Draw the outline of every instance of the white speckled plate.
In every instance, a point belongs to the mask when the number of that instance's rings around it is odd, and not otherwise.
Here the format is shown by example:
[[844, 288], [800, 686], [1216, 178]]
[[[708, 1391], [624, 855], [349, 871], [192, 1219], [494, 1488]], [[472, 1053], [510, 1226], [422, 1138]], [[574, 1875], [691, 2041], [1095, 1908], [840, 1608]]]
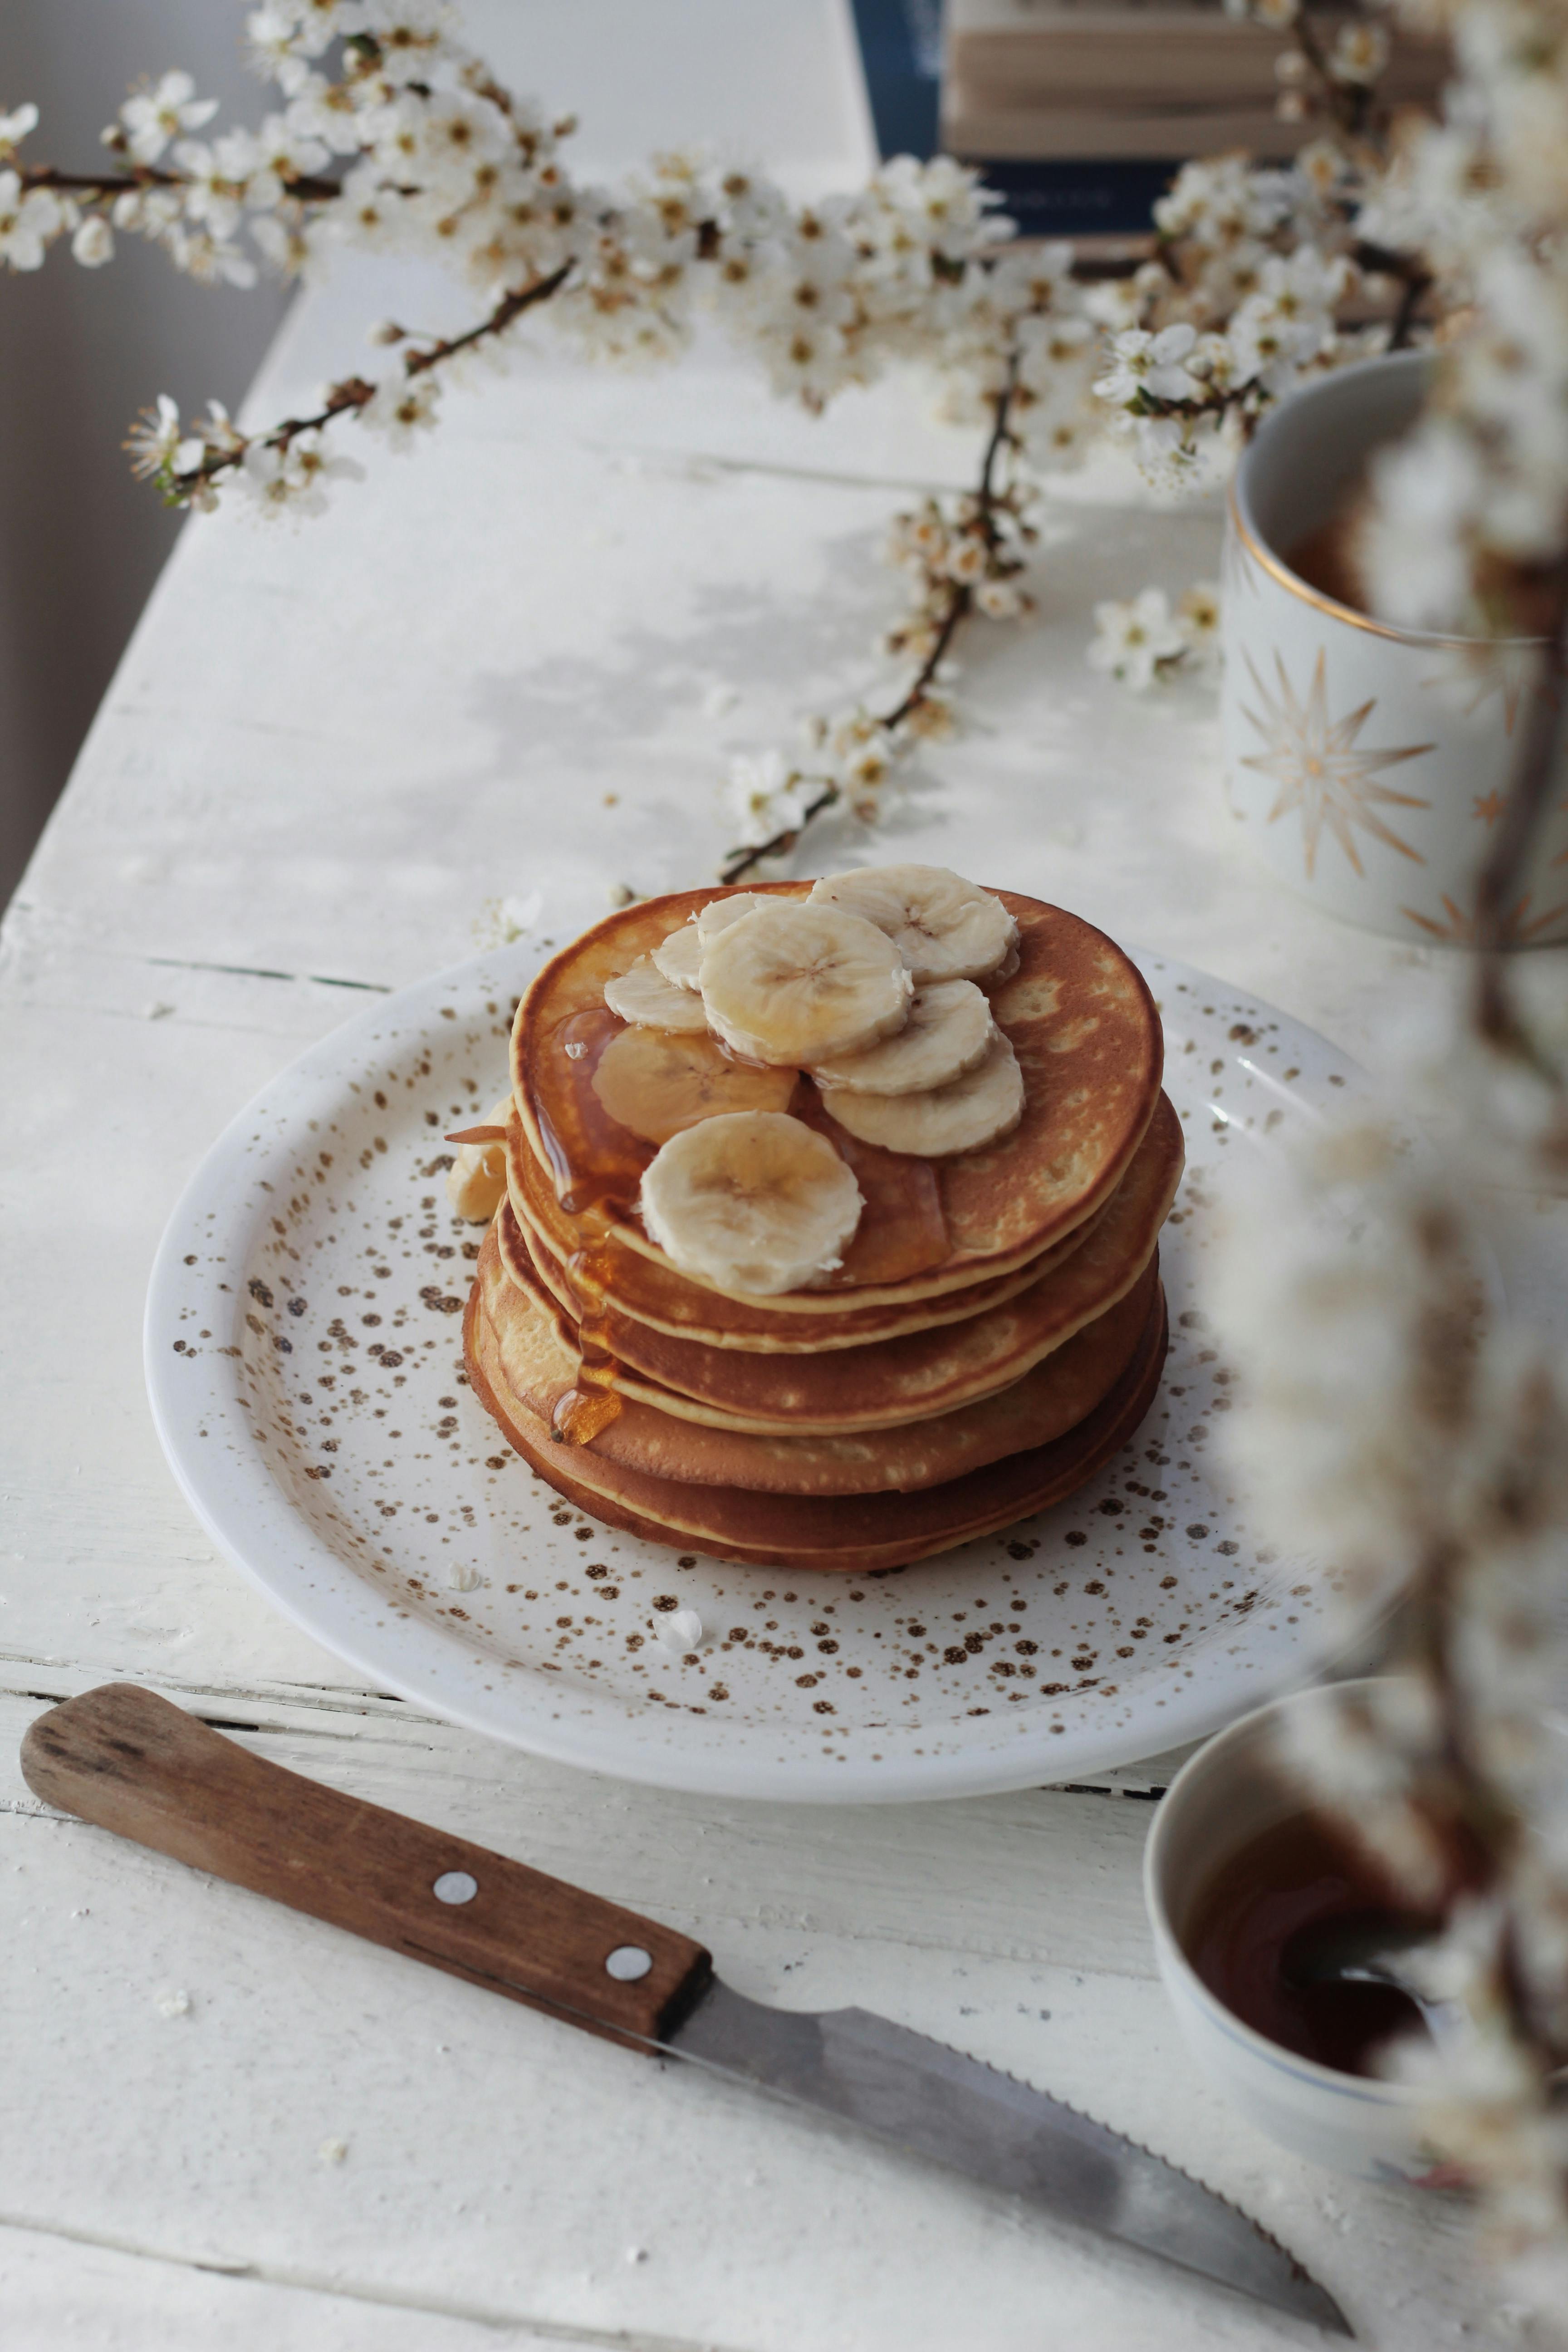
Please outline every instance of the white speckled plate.
[[[520, 942], [374, 1003], [292, 1065], [229, 1127], [188, 1186], [161, 1245], [147, 1305], [146, 1357], [153, 1414], [177, 1478], [214, 1541], [282, 1610], [373, 1682], [498, 1738], [583, 1766], [667, 1786], [784, 1800], [858, 1802], [999, 1790], [1103, 1770], [1206, 1733], [1310, 1670], [1331, 1638], [1319, 1579], [1256, 1542], [1214, 1456], [1230, 1373], [1209, 1341], [1203, 1303], [1209, 1224], [1232, 1165], [1366, 1084], [1318, 1034], [1186, 967], [1141, 957], [1166, 1020], [1167, 1087], [1186, 1127], [1189, 1170], [1162, 1250], [1173, 1339], [1162, 1394], [1136, 1437], [1087, 1488], [1058, 1508], [910, 1570], [860, 1579], [730, 1567], [677, 1556], [583, 1518], [511, 1455], [462, 1379], [459, 1319], [479, 1239], [445, 1204], [442, 1130], [482, 1111], [504, 1087], [510, 1013], [538, 951]], [[683, 1659], [652, 1636], [676, 1604], [698, 1610], [706, 1638]]]

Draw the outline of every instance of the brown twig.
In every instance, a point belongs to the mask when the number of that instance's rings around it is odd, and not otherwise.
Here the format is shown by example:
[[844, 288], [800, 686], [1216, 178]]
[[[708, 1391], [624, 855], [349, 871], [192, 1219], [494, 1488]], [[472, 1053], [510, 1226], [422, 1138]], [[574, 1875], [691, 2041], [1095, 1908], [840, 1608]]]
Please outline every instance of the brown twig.
[[[959, 628], [973, 609], [973, 589], [968, 583], [952, 582], [934, 642], [905, 693], [894, 708], [875, 722], [879, 729], [889, 731], [908, 719], [923, 704]], [[1003, 390], [995, 396], [993, 425], [985, 445], [976, 492], [979, 528], [988, 548], [994, 551], [1001, 538], [994, 520], [1000, 495], [994, 477], [1003, 452], [1010, 444], [1009, 417], [1016, 385], [1018, 353], [1010, 353]], [[824, 779], [824, 788], [793, 825], [784, 828], [761, 845], [727, 851], [719, 878], [727, 885], [741, 879], [764, 861], [792, 851], [813, 819], [843, 797], [840, 786], [831, 779]]]
[[[41, 188], [105, 196], [141, 193], [152, 188], [181, 189], [192, 185], [189, 175], [142, 165], [125, 173], [68, 173], [52, 166], [16, 167], [24, 190]], [[286, 194], [303, 202], [327, 202], [336, 199], [342, 192], [339, 182], [310, 174], [279, 174]]]
[[[172, 490], [184, 493], [204, 482], [209, 482], [243, 463], [246, 450], [253, 442], [270, 448], [287, 448], [302, 434], [321, 428], [339, 416], [363, 409], [375, 395], [378, 386], [356, 375], [332, 387], [320, 410], [310, 415], [288, 418], [269, 431], [209, 452], [196, 467], [169, 477]], [[404, 360], [405, 376], [413, 379], [485, 339], [502, 332], [527, 310], [559, 291], [574, 265], [569, 262], [528, 287], [508, 293], [484, 320], [462, 334], [407, 353]]]
[[727, 885], [742, 879], [764, 859], [785, 854], [795, 846], [803, 832], [812, 820], [841, 797], [840, 786], [835, 782], [827, 779], [822, 792], [808, 805], [795, 824], [778, 833], [763, 845], [752, 849], [738, 848], [728, 853], [721, 870], [720, 880]]
[[1434, 277], [1415, 256], [1362, 238], [1352, 246], [1352, 257], [1362, 271], [1394, 278], [1403, 288], [1393, 324], [1389, 351], [1407, 349], [1421, 302], [1435, 284]]

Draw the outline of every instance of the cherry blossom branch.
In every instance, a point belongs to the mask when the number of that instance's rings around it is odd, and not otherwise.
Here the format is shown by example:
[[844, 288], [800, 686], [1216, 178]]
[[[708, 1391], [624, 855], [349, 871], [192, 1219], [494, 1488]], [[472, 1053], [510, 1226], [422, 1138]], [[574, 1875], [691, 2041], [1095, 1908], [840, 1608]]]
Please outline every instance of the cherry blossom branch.
[[[986, 549], [988, 577], [1005, 577], [1022, 566], [1005, 552], [998, 517], [1010, 493], [997, 489], [996, 470], [1005, 451], [1016, 447], [1009, 430], [1009, 418], [1016, 394], [1019, 359], [1016, 350], [1009, 355], [1003, 389], [994, 396], [993, 421], [982, 458], [969, 531]], [[976, 582], [955, 578], [943, 583], [943, 610], [927, 619], [934, 624], [934, 635], [917, 672], [895, 707], [868, 723], [877, 735], [894, 736], [930, 705], [938, 674], [963, 624], [975, 609]], [[766, 860], [791, 853], [813, 820], [845, 797], [844, 788], [837, 779], [827, 778], [796, 817], [759, 845], [737, 846], [727, 853], [719, 877], [726, 885], [741, 880]]]
[[740, 881], [766, 860], [785, 855], [795, 848], [810, 822], [843, 798], [842, 789], [835, 780], [827, 779], [817, 795], [807, 803], [797, 821], [756, 847], [734, 849], [727, 853], [720, 872], [720, 880], [726, 885]]
[[[105, 198], [141, 193], [152, 188], [183, 191], [195, 184], [190, 174], [141, 164], [122, 173], [72, 173], [49, 165], [15, 166], [23, 192], [39, 189]], [[315, 174], [279, 173], [278, 177], [284, 194], [304, 203], [329, 203], [342, 194], [342, 182]]]
[[[168, 435], [152, 416], [142, 436], [125, 446], [139, 453], [135, 470], [157, 478], [172, 503], [186, 502], [222, 476], [244, 465], [251, 448], [287, 452], [305, 436], [318, 433], [340, 416], [363, 412], [384, 388], [356, 374], [331, 387], [321, 407], [311, 415], [287, 418], [265, 433], [247, 437], [222, 422], [198, 463], [182, 468], [174, 462], [179, 446], [168, 447]], [[404, 355], [405, 379], [412, 382], [489, 339], [502, 335], [527, 310], [560, 291], [573, 271], [568, 262], [547, 276], [504, 296], [485, 318], [461, 334], [424, 343]]]

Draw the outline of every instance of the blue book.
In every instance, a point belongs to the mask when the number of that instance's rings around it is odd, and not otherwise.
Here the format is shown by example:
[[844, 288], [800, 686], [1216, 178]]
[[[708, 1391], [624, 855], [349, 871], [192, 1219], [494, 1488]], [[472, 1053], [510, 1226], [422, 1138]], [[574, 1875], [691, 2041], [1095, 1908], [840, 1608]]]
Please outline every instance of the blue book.
[[[1147, 234], [1152, 227], [1152, 205], [1180, 167], [1175, 160], [1054, 160], [1045, 161], [980, 161], [986, 184], [996, 191], [1022, 235], [1043, 237]], [[853, 0], [853, 10], [879, 150], [884, 158], [905, 153], [926, 159], [940, 152], [941, 0]]]

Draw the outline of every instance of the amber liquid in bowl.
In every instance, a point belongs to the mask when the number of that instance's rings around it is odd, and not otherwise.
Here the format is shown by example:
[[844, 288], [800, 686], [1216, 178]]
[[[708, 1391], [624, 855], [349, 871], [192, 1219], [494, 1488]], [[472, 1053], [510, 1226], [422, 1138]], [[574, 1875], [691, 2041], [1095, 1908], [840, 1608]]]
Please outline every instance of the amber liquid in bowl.
[[1313, 1929], [1332, 1922], [1408, 1941], [1412, 1931], [1436, 1935], [1440, 1921], [1411, 1911], [1369, 1854], [1320, 1817], [1303, 1811], [1278, 1822], [1237, 1851], [1205, 1886], [1194, 1906], [1183, 1942], [1187, 1958], [1205, 1985], [1234, 2015], [1279, 2047], [1345, 2074], [1375, 2077], [1379, 2052], [1393, 2039], [1426, 2031], [1415, 2003], [1394, 1987], [1342, 1980], [1304, 1985], [1293, 1978], [1292, 1964]]

